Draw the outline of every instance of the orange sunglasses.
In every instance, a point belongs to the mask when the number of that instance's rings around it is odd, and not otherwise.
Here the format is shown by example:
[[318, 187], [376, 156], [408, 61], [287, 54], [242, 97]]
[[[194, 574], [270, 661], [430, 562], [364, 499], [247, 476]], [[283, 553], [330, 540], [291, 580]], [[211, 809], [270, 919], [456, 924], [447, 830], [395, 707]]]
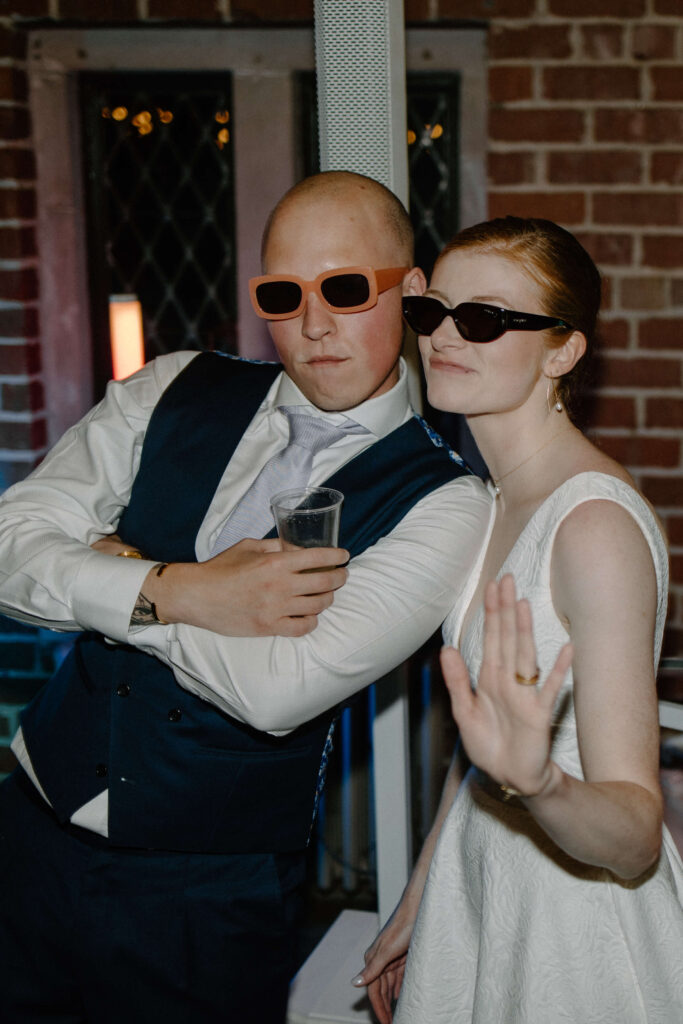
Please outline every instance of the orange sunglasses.
[[367, 266], [353, 266], [324, 271], [312, 281], [306, 281], [296, 275], [274, 274], [251, 278], [249, 282], [250, 295], [253, 307], [259, 317], [270, 320], [280, 320], [297, 317], [303, 310], [309, 293], [314, 292], [328, 310], [334, 313], [349, 313], [360, 312], [371, 308], [377, 303], [379, 294], [399, 284], [410, 267], [396, 267], [376, 270]]

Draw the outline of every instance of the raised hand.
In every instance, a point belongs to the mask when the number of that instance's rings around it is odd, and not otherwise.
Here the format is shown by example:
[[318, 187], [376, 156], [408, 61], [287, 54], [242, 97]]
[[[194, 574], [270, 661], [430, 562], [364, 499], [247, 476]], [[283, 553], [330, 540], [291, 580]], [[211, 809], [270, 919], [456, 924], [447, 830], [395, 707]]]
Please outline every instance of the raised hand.
[[534, 685], [537, 669], [530, 607], [526, 600], [517, 600], [513, 576], [505, 575], [499, 583], [488, 583], [485, 594], [485, 623], [482, 661], [476, 692], [472, 691], [469, 675], [460, 654], [452, 648], [443, 648], [441, 665], [450, 696], [452, 713], [458, 725], [462, 741], [470, 760], [500, 784], [523, 796], [536, 796], [550, 784], [553, 774], [553, 764], [550, 759], [550, 729], [553, 708], [572, 658], [572, 649], [569, 643], [562, 648], [550, 673], [541, 686]]

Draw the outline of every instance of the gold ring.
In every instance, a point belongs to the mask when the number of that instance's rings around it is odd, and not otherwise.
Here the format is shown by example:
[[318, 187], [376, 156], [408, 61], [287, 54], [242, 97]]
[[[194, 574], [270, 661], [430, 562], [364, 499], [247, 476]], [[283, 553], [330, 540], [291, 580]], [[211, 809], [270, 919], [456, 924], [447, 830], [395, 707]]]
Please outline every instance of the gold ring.
[[138, 549], [127, 548], [117, 553], [117, 557], [122, 557], [139, 559], [143, 559], [143, 555]]
[[523, 675], [518, 672], [515, 672], [515, 676], [516, 682], [521, 685], [528, 686], [534, 685], [538, 682], [539, 678], [539, 672], [537, 667], [535, 674], [531, 677], [527, 677]]

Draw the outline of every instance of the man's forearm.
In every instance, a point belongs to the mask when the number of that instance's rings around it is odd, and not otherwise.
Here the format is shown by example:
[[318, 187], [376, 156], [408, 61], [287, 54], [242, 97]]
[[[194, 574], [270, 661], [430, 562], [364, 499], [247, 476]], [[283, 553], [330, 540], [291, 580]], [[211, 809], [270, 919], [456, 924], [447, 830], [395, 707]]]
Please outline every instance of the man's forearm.
[[221, 637], [212, 632], [181, 624], [149, 627], [133, 635], [130, 641], [171, 666], [179, 683], [238, 719], [265, 731], [286, 732], [344, 700], [400, 663], [433, 633], [462, 592], [478, 560], [488, 525], [491, 501], [480, 485], [466, 479], [416, 507], [393, 532], [351, 562], [348, 583], [336, 594], [333, 606], [321, 615], [317, 629], [305, 637]]

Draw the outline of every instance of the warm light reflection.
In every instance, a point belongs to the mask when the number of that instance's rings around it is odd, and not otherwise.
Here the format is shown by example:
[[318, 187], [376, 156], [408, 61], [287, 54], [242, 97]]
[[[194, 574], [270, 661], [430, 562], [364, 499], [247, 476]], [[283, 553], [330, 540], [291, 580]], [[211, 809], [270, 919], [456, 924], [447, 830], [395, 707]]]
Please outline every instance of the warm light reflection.
[[220, 150], [229, 142], [230, 137], [229, 130], [223, 127], [218, 133], [216, 138], [216, 142]]
[[224, 110], [215, 113], [215, 121], [221, 124], [225, 124], [229, 122], [230, 116], [229, 111]]
[[128, 110], [124, 107], [120, 106], [113, 110], [111, 115], [114, 120], [119, 121], [124, 121], [128, 114]]
[[141, 111], [132, 118], [132, 123], [134, 127], [136, 127], [140, 135], [146, 135], [152, 132], [153, 128], [151, 114], [148, 110]]
[[[444, 127], [440, 124], [430, 125], [432, 124], [425, 124], [421, 139], [421, 146], [425, 147], [429, 146], [432, 140], [436, 140], [442, 137], [444, 133]], [[414, 144], [417, 140], [417, 134], [412, 129], [407, 130], [407, 142], [409, 146]]]
[[139, 301], [135, 295], [110, 295], [109, 300], [109, 313], [111, 352], [114, 379], [118, 380], [126, 377], [138, 370], [144, 365], [144, 345], [141, 306]]

